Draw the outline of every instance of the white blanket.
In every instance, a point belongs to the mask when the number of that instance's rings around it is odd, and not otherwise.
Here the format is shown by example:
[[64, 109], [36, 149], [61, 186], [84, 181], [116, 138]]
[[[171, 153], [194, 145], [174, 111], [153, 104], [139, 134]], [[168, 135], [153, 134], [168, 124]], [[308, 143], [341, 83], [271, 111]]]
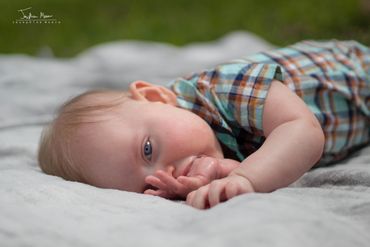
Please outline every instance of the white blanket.
[[215, 42], [193, 44], [180, 48], [165, 44], [135, 41], [110, 43], [95, 47], [71, 59], [38, 58], [22, 55], [0, 55], [0, 246], [143, 246], [190, 246], [194, 247], [213, 246], [334, 246], [370, 246], [370, 146], [342, 164], [313, 170], [289, 187], [267, 194], [251, 194], [239, 196], [206, 211], [197, 210], [182, 203], [151, 196], [115, 190], [101, 189], [43, 174], [37, 166], [36, 153], [40, 133], [44, 124], [50, 121], [57, 106], [70, 97], [91, 88], [126, 88], [129, 82], [140, 79], [163, 84], [176, 77], [226, 61], [273, 47], [250, 33], [236, 31]]

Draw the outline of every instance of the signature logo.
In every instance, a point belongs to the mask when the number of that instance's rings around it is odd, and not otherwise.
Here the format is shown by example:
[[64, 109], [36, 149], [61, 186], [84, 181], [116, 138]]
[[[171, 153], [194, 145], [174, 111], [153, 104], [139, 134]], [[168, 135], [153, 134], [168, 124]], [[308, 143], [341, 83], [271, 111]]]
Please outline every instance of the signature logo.
[[39, 15], [34, 15], [31, 11], [32, 7], [29, 7], [24, 9], [20, 9], [17, 11], [21, 14], [20, 18], [16, 19], [13, 23], [18, 24], [29, 24], [33, 23], [38, 24], [60, 24], [61, 22], [55, 18], [52, 18], [55, 16], [48, 14], [43, 13], [45, 12], [39, 12]]

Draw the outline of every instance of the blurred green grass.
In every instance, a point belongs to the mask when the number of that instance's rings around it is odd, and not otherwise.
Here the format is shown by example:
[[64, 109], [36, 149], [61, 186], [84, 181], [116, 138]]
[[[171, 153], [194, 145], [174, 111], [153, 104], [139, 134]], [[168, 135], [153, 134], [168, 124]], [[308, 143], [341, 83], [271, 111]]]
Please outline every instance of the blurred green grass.
[[[49, 47], [56, 56], [63, 57], [73, 56], [91, 46], [108, 41], [133, 39], [140, 40], [147, 40], [171, 43], [175, 45], [182, 45], [196, 41], [207, 41], [216, 39], [233, 30], [246, 30], [254, 33], [274, 44], [282, 46], [304, 39], [352, 39], [357, 40], [369, 46], [370, 42], [370, 0], [236, 0], [231, 1], [219, 0], [172, 0], [158, 0], [154, 1], [144, 0], [109, 0], [105, 1], [93, 0], [89, 1], [79, 0], [16, 0], [10, 1], [0, 0], [0, 53], [26, 53], [36, 56], [42, 47]], [[31, 12], [38, 15], [40, 11], [52, 15], [59, 20], [61, 24], [18, 24], [12, 23], [21, 16], [18, 10], [32, 6]]]

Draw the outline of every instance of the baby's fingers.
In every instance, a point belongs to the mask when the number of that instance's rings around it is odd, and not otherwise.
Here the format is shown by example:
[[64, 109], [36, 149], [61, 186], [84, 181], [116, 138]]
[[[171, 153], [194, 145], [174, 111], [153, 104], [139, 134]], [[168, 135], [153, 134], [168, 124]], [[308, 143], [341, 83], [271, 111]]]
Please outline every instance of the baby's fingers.
[[156, 196], [159, 196], [161, 193], [161, 191], [157, 190], [148, 189], [144, 191], [144, 194]]
[[209, 185], [206, 185], [188, 194], [186, 201], [187, 204], [193, 207], [200, 209], [204, 209], [209, 208], [208, 195]]
[[144, 194], [149, 195], [157, 196], [165, 198], [169, 198], [171, 196], [168, 193], [162, 190], [156, 190], [148, 189], [144, 191]]
[[194, 190], [197, 189], [206, 184], [204, 177], [199, 176], [193, 177], [180, 176], [176, 179], [187, 188], [190, 190]]
[[238, 195], [239, 194], [239, 190], [238, 186], [234, 183], [230, 183], [226, 186], [225, 191], [225, 195], [227, 200], [228, 200]]
[[168, 189], [166, 184], [162, 182], [160, 178], [150, 175], [145, 178], [145, 182], [159, 189], [160, 190], [166, 191]]
[[225, 182], [222, 180], [214, 180], [210, 185], [209, 193], [208, 196], [210, 207], [213, 207], [226, 199], [225, 196]]
[[162, 171], [157, 171], [156, 174], [161, 181], [163, 183], [167, 186], [167, 190], [172, 191], [175, 193], [176, 193], [181, 196], [183, 196], [182, 193], [184, 193], [185, 188], [184, 185], [183, 185], [172, 176]]

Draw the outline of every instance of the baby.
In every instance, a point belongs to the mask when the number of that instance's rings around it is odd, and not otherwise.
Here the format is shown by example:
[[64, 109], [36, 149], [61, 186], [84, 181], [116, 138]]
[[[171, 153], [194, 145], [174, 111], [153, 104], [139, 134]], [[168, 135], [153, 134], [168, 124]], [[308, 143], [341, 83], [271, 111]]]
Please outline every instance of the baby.
[[341, 42], [337, 41], [321, 42], [305, 41], [288, 47], [261, 53], [172, 81], [168, 88], [142, 81], [132, 82], [128, 91], [103, 90], [87, 92], [76, 97], [63, 105], [54, 121], [42, 133], [39, 150], [39, 165], [45, 173], [60, 176], [68, 180], [77, 181], [104, 188], [111, 188], [157, 196], [172, 199], [177, 198], [186, 199], [186, 203], [200, 209], [208, 208], [241, 194], [255, 192], [270, 192], [289, 185], [315, 166], [328, 164], [345, 158], [355, 149], [369, 143], [370, 49], [354, 41]]

